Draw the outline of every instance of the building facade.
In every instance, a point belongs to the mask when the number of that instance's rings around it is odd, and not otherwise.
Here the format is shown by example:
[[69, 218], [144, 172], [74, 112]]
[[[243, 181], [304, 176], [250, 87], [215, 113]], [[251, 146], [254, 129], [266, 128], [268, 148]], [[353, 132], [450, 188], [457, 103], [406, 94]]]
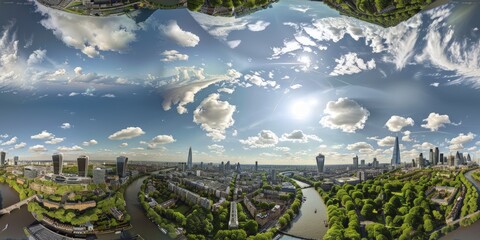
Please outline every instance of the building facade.
[[88, 173], [89, 157], [84, 155], [82, 155], [77, 158], [78, 172], [78, 176], [85, 177], [87, 177]]
[[63, 166], [63, 154], [61, 153], [57, 153], [52, 156], [52, 157], [54, 173], [55, 174], [59, 175], [62, 174]]

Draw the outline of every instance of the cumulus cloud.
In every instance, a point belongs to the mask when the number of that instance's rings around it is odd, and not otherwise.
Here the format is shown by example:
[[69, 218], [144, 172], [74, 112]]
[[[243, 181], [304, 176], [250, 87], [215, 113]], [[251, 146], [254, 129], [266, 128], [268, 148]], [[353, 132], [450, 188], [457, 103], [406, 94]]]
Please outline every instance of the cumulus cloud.
[[422, 121], [427, 123], [421, 125], [423, 128], [430, 129], [430, 131], [438, 131], [439, 128], [444, 127], [445, 127], [446, 124], [451, 124], [451, 122], [448, 115], [441, 115], [437, 113], [433, 112], [429, 114], [429, 116], [425, 119]]
[[177, 105], [177, 111], [180, 115], [188, 112], [186, 105], [194, 102], [195, 95], [200, 91], [210, 86], [210, 85], [224, 81], [230, 81], [239, 77], [239, 73], [234, 70], [230, 71], [226, 74], [222, 75], [206, 75], [203, 68], [187, 67], [175, 67], [175, 74], [166, 84], [159, 86], [163, 99], [162, 106], [165, 111], [171, 110], [172, 105]]
[[431, 143], [427, 142], [423, 142], [422, 144], [415, 144], [411, 147], [416, 148], [420, 150], [427, 150], [435, 148], [435, 145]]
[[249, 148], [263, 148], [274, 147], [279, 141], [279, 139], [277, 135], [273, 132], [269, 130], [262, 130], [257, 136], [253, 136], [246, 138], [248, 139], [243, 139], [239, 140], [241, 144], [245, 145]]
[[391, 136], [387, 136], [383, 138], [374, 137], [370, 138], [367, 139], [375, 140], [376, 141], [378, 146], [384, 147], [389, 146], [393, 146], [395, 142], [395, 137]]
[[189, 59], [189, 56], [185, 54], [182, 54], [175, 50], [168, 50], [166, 51], [165, 51], [161, 54], [163, 57], [160, 61], [166, 62], [177, 61], [185, 61]]
[[49, 140], [44, 142], [47, 144], [55, 145], [56, 144], [63, 142], [65, 138], [52, 138]]
[[88, 141], [84, 141], [82, 144], [82, 145], [88, 147], [86, 146], [90, 146], [98, 144], [98, 142], [94, 139], [92, 139]]
[[104, 98], [113, 98], [117, 97], [113, 94], [105, 94], [100, 97]]
[[83, 16], [53, 9], [36, 3], [37, 9], [45, 18], [41, 20], [41, 24], [47, 29], [51, 30], [53, 34], [68, 46], [81, 50], [84, 54], [91, 58], [101, 56], [100, 51], [108, 51], [121, 52], [125, 50], [131, 42], [136, 39], [135, 31], [139, 30], [139, 27], [134, 20], [126, 16], [113, 16], [98, 18], [93, 18], [89, 16]]
[[295, 85], [291, 85], [290, 88], [296, 90], [294, 89], [298, 89], [302, 87], [302, 85], [300, 84], [293, 84]]
[[225, 130], [234, 125], [233, 113], [234, 113], [236, 109], [236, 105], [232, 105], [228, 102], [219, 100], [220, 94], [214, 93], [205, 98], [196, 109], [193, 114], [194, 116], [193, 120], [195, 124], [200, 124], [202, 129], [207, 132], [207, 136], [211, 137], [215, 141], [219, 141], [225, 139]]
[[63, 129], [70, 129], [72, 127], [70, 123], [62, 123], [62, 125], [60, 127]]
[[111, 140], [121, 140], [134, 138], [142, 135], [146, 133], [139, 127], [127, 127], [127, 128], [120, 130], [114, 133], [108, 137]]
[[325, 116], [321, 117], [320, 123], [323, 127], [327, 127], [333, 129], [340, 129], [344, 132], [354, 133], [357, 129], [363, 129], [368, 118], [370, 114], [368, 110], [360, 105], [356, 101], [345, 98], [340, 98], [336, 101], [330, 101], [328, 102], [324, 111]]
[[125, 143], [121, 143], [119, 146], [119, 147], [124, 148], [128, 146], [128, 143], [124, 142]]
[[473, 140], [476, 136], [476, 134], [470, 132], [466, 134], [462, 133], [461, 133], [456, 137], [452, 138], [449, 142], [450, 144], [455, 145], [459, 145], [467, 143]]
[[36, 145], [31, 147], [30, 146], [29, 151], [36, 152], [44, 152], [49, 151], [42, 145]]
[[373, 146], [365, 142], [355, 142], [357, 143], [349, 144], [348, 144], [346, 148], [351, 151], [357, 151], [361, 153], [368, 153], [372, 151], [373, 151]]
[[241, 40], [230, 40], [232, 41], [227, 41], [227, 45], [232, 49], [236, 48], [237, 47], [241, 44]]
[[411, 132], [409, 131], [405, 131], [403, 132], [402, 141], [406, 142], [410, 142], [414, 140], [411, 139]]
[[22, 149], [26, 147], [28, 145], [24, 142], [22, 142], [14, 145], [14, 149]]
[[176, 138], [175, 140], [172, 135], [157, 135], [157, 136], [153, 138], [150, 142], [150, 143], [157, 144], [167, 144], [171, 143], [176, 142]]
[[207, 148], [213, 153], [220, 155], [224, 153], [225, 151], [225, 150], [224, 146], [216, 144], [212, 144], [214, 145], [208, 145]]
[[12, 137], [11, 139], [2, 143], [1, 142], [1, 146], [8, 146], [16, 143], [18, 138], [16, 137]]
[[65, 146], [61, 146], [57, 148], [57, 151], [64, 152], [75, 152], [82, 151], [83, 149], [83, 148], [77, 145], [76, 145], [69, 147]]
[[393, 132], [400, 132], [404, 127], [409, 126], [413, 126], [414, 124], [414, 120], [411, 118], [405, 118], [400, 116], [394, 115], [390, 117], [390, 119], [386, 122], [385, 127], [386, 125], [388, 129]]
[[232, 94], [235, 90], [236, 89], [228, 88], [221, 88], [216, 91], [220, 92], [224, 92], [230, 94]]
[[27, 64], [30, 65], [37, 64], [42, 62], [46, 56], [47, 51], [46, 50], [38, 49], [31, 53], [27, 61]]
[[356, 53], [352, 53], [350, 52], [340, 57], [340, 59], [334, 59], [337, 64], [333, 70], [330, 74], [331, 76], [348, 75], [354, 74], [366, 70], [371, 70], [375, 68], [376, 64], [374, 59], [370, 59], [372, 60], [366, 62], [362, 59], [358, 57]]
[[277, 85], [276, 81], [270, 80], [266, 80], [259, 75], [259, 73], [256, 73], [252, 74], [248, 74], [244, 75], [244, 79], [249, 82], [257, 86], [262, 87], [274, 87]]
[[192, 17], [198, 22], [200, 26], [210, 34], [215, 37], [224, 40], [226, 40], [232, 31], [237, 31], [246, 29], [249, 22], [249, 17], [236, 18], [232, 17], [212, 16], [206, 14], [195, 12], [188, 11]]
[[320, 142], [322, 142], [322, 139], [321, 139], [317, 136], [313, 134], [312, 135], [306, 134], [301, 130], [294, 130], [290, 133], [285, 133], [281, 135], [280, 141], [288, 141], [301, 143], [305, 143], [309, 142], [309, 140]]
[[194, 47], [199, 43], [200, 39], [198, 36], [190, 32], [182, 30], [178, 24], [177, 21], [171, 20], [165, 25], [161, 25], [159, 26], [159, 30], [168, 38], [173, 41], [180, 46], [185, 47]]
[[47, 139], [51, 139], [55, 137], [55, 135], [45, 130], [44, 129], [41, 133], [31, 136], [31, 139], [38, 139], [42, 140]]
[[256, 32], [265, 30], [270, 24], [269, 22], [265, 22], [265, 21], [260, 20], [254, 23], [246, 25], [250, 31]]

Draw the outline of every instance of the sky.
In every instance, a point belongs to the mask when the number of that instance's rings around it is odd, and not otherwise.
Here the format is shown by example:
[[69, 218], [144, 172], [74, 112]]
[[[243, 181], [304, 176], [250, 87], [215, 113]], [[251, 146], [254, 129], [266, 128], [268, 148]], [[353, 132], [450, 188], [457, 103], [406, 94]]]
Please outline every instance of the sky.
[[48, 160], [54, 152], [62, 152], [69, 161], [84, 153], [94, 160], [110, 160], [124, 154], [134, 161], [186, 161], [189, 147], [193, 148], [194, 162], [239, 162], [243, 164], [315, 164], [315, 156], [319, 153], [326, 155], [326, 164], [351, 164], [353, 156], [357, 155], [368, 163], [375, 157], [382, 163], [390, 162], [395, 136], [400, 138], [402, 162], [409, 162], [421, 152], [428, 155], [429, 149], [436, 146], [444, 153], [464, 152], [480, 158], [480, 132], [478, 128], [480, 93], [480, 18], [474, 13], [480, 11], [480, 5], [458, 1], [418, 14], [395, 27], [384, 28], [339, 14], [320, 2], [292, 0], [282, 0], [266, 9], [238, 18], [217, 17], [191, 12], [185, 9], [155, 11], [142, 23], [133, 16], [98, 17], [80, 16], [48, 8], [31, 1], [0, 1], [0, 149], [7, 152], [7, 159], [17, 155], [22, 160]]

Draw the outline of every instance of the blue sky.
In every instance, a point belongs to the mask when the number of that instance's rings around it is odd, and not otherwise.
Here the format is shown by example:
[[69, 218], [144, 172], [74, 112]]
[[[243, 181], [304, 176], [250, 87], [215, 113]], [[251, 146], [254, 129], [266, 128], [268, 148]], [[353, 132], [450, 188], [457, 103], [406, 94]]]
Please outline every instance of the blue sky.
[[63, 152], [68, 160], [85, 153], [93, 159], [107, 160], [124, 153], [134, 160], [185, 161], [189, 145], [194, 149], [195, 161], [211, 162], [230, 161], [250, 164], [258, 161], [262, 164], [314, 164], [314, 156], [320, 152], [326, 154], [327, 164], [351, 163], [354, 154], [370, 162], [375, 156], [382, 162], [390, 162], [394, 135], [402, 139], [402, 161], [407, 161], [434, 146], [439, 146], [442, 152], [462, 151], [477, 156], [480, 143], [477, 121], [480, 117], [476, 106], [479, 101], [480, 73], [480, 21], [474, 13], [480, 8], [480, 4], [453, 3], [415, 16], [408, 21], [388, 29], [343, 16], [319, 2], [283, 0], [269, 8], [241, 18], [224, 18], [192, 13], [184, 9], [156, 11], [145, 22], [137, 23], [127, 16], [100, 18], [74, 15], [46, 8], [33, 2], [1, 3], [0, 74], [0, 149], [7, 151], [10, 158], [17, 154], [22, 159], [49, 159], [54, 152]]

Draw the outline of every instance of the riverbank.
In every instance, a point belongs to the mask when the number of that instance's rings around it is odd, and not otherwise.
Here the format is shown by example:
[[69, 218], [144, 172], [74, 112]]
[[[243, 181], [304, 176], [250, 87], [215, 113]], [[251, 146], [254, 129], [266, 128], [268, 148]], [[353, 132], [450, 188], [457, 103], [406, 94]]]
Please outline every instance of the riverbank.
[[[0, 216], [0, 233], [1, 239], [27, 239], [27, 238], [23, 230], [24, 227], [26, 227], [35, 222], [35, 220], [28, 210], [28, 208], [26, 205], [14, 210], [9, 214], [7, 214]], [[1, 203], [1, 207], [4, 208], [12, 205], [20, 201], [19, 194], [12, 188], [6, 183], [0, 183], [0, 193], [2, 196]]]

